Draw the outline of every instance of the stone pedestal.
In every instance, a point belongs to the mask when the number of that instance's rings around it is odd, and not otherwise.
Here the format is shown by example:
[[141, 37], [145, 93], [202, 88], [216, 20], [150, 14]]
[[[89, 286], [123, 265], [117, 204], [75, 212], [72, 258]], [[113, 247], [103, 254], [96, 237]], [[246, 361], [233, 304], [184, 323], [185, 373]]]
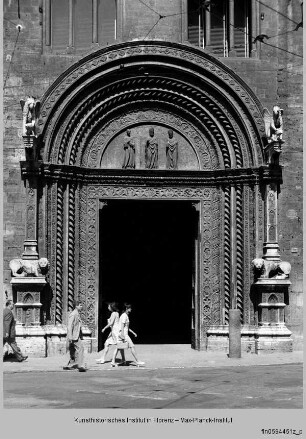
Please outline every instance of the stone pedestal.
[[17, 344], [20, 348], [23, 354], [32, 357], [39, 357], [39, 358], [47, 356], [46, 347], [45, 332], [43, 327], [35, 325], [36, 326], [30, 326], [16, 325], [16, 338]]
[[254, 284], [255, 290], [255, 308], [258, 318], [258, 330], [257, 330], [255, 347], [258, 354], [262, 353], [277, 352], [288, 352], [292, 351], [292, 344], [291, 333], [285, 325], [285, 308], [289, 303], [288, 290], [291, 283], [289, 279], [268, 279], [261, 278]]
[[13, 301], [15, 302], [16, 316], [16, 337], [18, 346], [20, 347], [24, 355], [40, 357], [46, 356], [45, 332], [41, 326], [41, 320], [40, 316], [41, 312], [41, 292], [46, 284], [45, 277], [16, 277], [11, 280], [13, 295]]
[[11, 281], [13, 292], [13, 299], [15, 303], [17, 326], [23, 326], [27, 327], [40, 326], [41, 322], [40, 314], [41, 310], [41, 292], [46, 284], [45, 277], [14, 277]]

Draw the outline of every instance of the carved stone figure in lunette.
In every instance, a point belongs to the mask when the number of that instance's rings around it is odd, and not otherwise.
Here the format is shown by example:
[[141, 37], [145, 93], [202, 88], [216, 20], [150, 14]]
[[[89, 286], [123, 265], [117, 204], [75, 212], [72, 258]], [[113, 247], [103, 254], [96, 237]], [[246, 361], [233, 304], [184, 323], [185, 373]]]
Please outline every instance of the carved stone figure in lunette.
[[148, 169], [157, 169], [158, 167], [158, 141], [154, 135], [154, 129], [151, 127], [149, 130], [149, 139], [147, 139], [145, 147], [145, 167]]
[[23, 113], [23, 136], [36, 136], [36, 129], [35, 125], [39, 115], [40, 105], [40, 101], [35, 99], [33, 96], [28, 96], [26, 100], [21, 99], [20, 102]]
[[127, 129], [125, 138], [124, 139], [124, 159], [122, 167], [124, 169], [135, 169], [135, 141], [131, 136], [131, 130]]
[[10, 261], [9, 266], [12, 273], [12, 277], [37, 277], [44, 276], [47, 274], [49, 267], [49, 261], [45, 258], [41, 258], [38, 260], [31, 260], [17, 259], [17, 258]]
[[169, 169], [177, 169], [178, 163], [178, 141], [174, 138], [173, 131], [174, 130], [170, 129], [168, 131], [168, 137], [169, 135], [168, 141], [166, 145], [166, 168]]

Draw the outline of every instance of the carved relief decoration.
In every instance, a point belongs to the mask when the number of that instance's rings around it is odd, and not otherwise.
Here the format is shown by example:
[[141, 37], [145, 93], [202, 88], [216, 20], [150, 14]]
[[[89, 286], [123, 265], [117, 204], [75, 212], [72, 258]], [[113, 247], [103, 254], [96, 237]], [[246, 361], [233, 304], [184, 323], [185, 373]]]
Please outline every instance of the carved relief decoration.
[[117, 59], [119, 63], [123, 63], [125, 58], [136, 57], [138, 56], [140, 61], [143, 55], [147, 56], [151, 55], [160, 60], [174, 63], [183, 60], [188, 62], [195, 67], [203, 69], [203, 74], [209, 74], [215, 76], [217, 85], [223, 82], [223, 86], [230, 90], [232, 94], [238, 96], [248, 109], [262, 133], [265, 133], [263, 122], [261, 115], [262, 110], [259, 102], [248, 87], [242, 83], [241, 79], [219, 61], [195, 48], [180, 44], [161, 42], [135, 42], [123, 43], [115, 47], [102, 49], [86, 57], [80, 62], [76, 66], [72, 66], [53, 86], [42, 102], [41, 117], [40, 125], [44, 124], [46, 120], [52, 112], [55, 102], [58, 103], [64, 91], [67, 92], [80, 77], [90, 72], [94, 74], [102, 70], [104, 65]]
[[74, 293], [75, 285], [75, 231], [75, 197], [76, 189], [75, 184], [69, 185], [68, 202], [68, 258], [67, 262], [68, 278], [68, 287], [67, 308], [70, 312], [73, 308]]
[[237, 185], [236, 190], [236, 240], [237, 254], [236, 258], [237, 264], [236, 270], [237, 272], [236, 277], [237, 275], [237, 299], [236, 303], [237, 309], [239, 309], [241, 313], [241, 318], [243, 322], [243, 308], [244, 302], [243, 293], [244, 289], [243, 278], [243, 261], [244, 257], [243, 246], [244, 235], [243, 218], [243, 185]]
[[219, 165], [219, 158], [216, 154], [214, 149], [209, 148], [209, 142], [199, 130], [197, 130], [191, 125], [182, 119], [164, 111], [160, 111], [152, 109], [125, 114], [111, 121], [111, 123], [103, 128], [103, 130], [88, 147], [82, 159], [82, 166], [89, 167], [99, 167], [101, 162], [101, 158], [107, 146], [111, 140], [120, 130], [129, 128], [136, 124], [153, 123], [164, 124], [173, 127], [191, 142], [194, 149], [197, 153], [202, 169], [216, 169]]
[[[209, 140], [221, 149], [225, 167], [238, 166], [246, 166], [248, 157], [252, 157], [253, 164], [262, 163], [261, 138], [264, 133], [262, 110], [258, 101], [247, 86], [234, 74], [217, 60], [191, 47], [160, 42], [150, 43], [123, 43], [121, 49], [104, 49], [95, 53], [84, 59], [83, 66], [73, 67], [62, 76], [46, 96], [42, 103], [41, 121], [42, 137], [47, 146], [45, 159], [54, 163], [73, 164], [81, 160], [82, 155], [92, 136], [101, 128], [100, 123], [109, 123], [117, 110], [126, 108], [130, 103], [134, 106], [149, 101], [150, 105], [171, 106], [174, 113], [181, 114], [182, 110], [194, 124], [203, 125], [213, 138]], [[140, 65], [143, 55], [152, 55], [152, 65], [156, 64], [158, 57], [162, 65], [165, 60], [172, 65], [169, 72], [179, 63], [183, 63], [181, 68], [185, 68], [186, 60], [190, 63], [186, 73], [191, 70], [197, 71], [197, 77], [194, 83], [183, 82], [173, 78], [154, 76], [150, 78], [135, 74], [135, 79], [122, 76], [108, 85], [104, 80], [97, 83], [87, 81], [82, 94], [75, 93], [75, 82], [89, 71], [93, 73], [92, 78], [97, 78], [96, 74], [102, 76], [104, 67], [109, 61], [122, 63], [122, 58], [130, 59], [131, 54], [136, 67]], [[233, 148], [236, 164], [232, 163], [226, 152], [228, 148]], [[235, 124], [235, 120], [242, 121], [240, 128]], [[208, 73], [213, 76], [214, 81], [208, 81]], [[65, 108], [65, 115], [72, 115], [62, 118]], [[196, 82], [202, 81], [200, 88]], [[232, 110], [224, 112], [225, 107]], [[63, 90], [67, 93], [63, 99]], [[71, 111], [66, 110], [70, 104]], [[249, 141], [253, 145], [246, 145]], [[52, 150], [48, 147], [52, 144]]]
[[[80, 177], [70, 177], [69, 186], [56, 171], [50, 178], [50, 185], [46, 190], [46, 226], [44, 232], [50, 267], [49, 281], [54, 294], [51, 312], [51, 322], [61, 324], [65, 311], [71, 309], [73, 298], [78, 297], [84, 305], [81, 316], [96, 336], [98, 280], [99, 274], [97, 248], [99, 200], [116, 199], [168, 199], [201, 201], [201, 229], [200, 316], [203, 338], [209, 326], [227, 323], [231, 296], [231, 187], [237, 175], [230, 177], [231, 168], [256, 169], [263, 163], [261, 136], [265, 133], [261, 105], [248, 87], [222, 63], [197, 49], [173, 43], [155, 42], [131, 42], [100, 50], [86, 57], [62, 75], [42, 100], [40, 125], [41, 141], [45, 143], [44, 162], [58, 165], [70, 165], [74, 169], [88, 168], [94, 175], [87, 181], [80, 171]], [[102, 158], [111, 142], [117, 134], [132, 127], [150, 124], [173, 130], [187, 140], [197, 156], [200, 170], [226, 170], [227, 174], [220, 173], [221, 186], [207, 180], [206, 185], [188, 186], [188, 180], [164, 185], [153, 182], [154, 174], [148, 185], [144, 176], [141, 183], [123, 184], [114, 180], [114, 184], [102, 184], [102, 176], [93, 172], [101, 168]], [[244, 186], [238, 182], [236, 187], [237, 257], [237, 303], [245, 323], [249, 321], [251, 311], [245, 292], [250, 288], [249, 265], [255, 249], [254, 238], [256, 229], [259, 239], [263, 239], [263, 206], [259, 191], [251, 189], [244, 180]], [[158, 60], [168, 75], [141, 76], [136, 71], [145, 56], [153, 66]], [[131, 63], [135, 77], [115, 76], [117, 67], [125, 61]], [[178, 65], [184, 74], [193, 71], [195, 79], [190, 82], [176, 79], [173, 73]], [[106, 68], [113, 69], [112, 83], [108, 83], [103, 75]], [[67, 298], [62, 295], [67, 285]], [[254, 214], [253, 203], [257, 210]], [[246, 171], [245, 178], [250, 178]]]
[[220, 323], [221, 315], [220, 262], [220, 248], [219, 241], [221, 233], [220, 222], [220, 190], [213, 188], [200, 189], [184, 188], [169, 188], [165, 189], [129, 187], [131, 188], [96, 186], [81, 189], [80, 218], [80, 245], [79, 288], [78, 295], [84, 304], [83, 316], [90, 329], [95, 330], [96, 307], [98, 286], [97, 281], [98, 266], [97, 249], [97, 212], [99, 199], [124, 199], [128, 198], [147, 199], [197, 199], [202, 198], [202, 227], [204, 231], [202, 247], [203, 259], [203, 271], [202, 285], [204, 297], [203, 301], [202, 322], [206, 328], [212, 323]]
[[[251, 274], [248, 268], [249, 263], [255, 256], [255, 243], [252, 242], [251, 237], [254, 236], [254, 209], [253, 207], [255, 202], [254, 195], [254, 190], [247, 186], [243, 187], [244, 195], [243, 211], [244, 225], [243, 253], [244, 264], [243, 281], [245, 291], [250, 291], [251, 280], [250, 277]], [[249, 322], [254, 324], [254, 316], [250, 300], [249, 294], [244, 294], [243, 299], [244, 300], [243, 307], [244, 316], [243, 321], [245, 322]]]
[[53, 295], [53, 299], [51, 303], [51, 309], [50, 311], [51, 323], [56, 324], [56, 292], [55, 294], [56, 288], [56, 240], [53, 238], [57, 236], [57, 216], [58, 218], [57, 209], [57, 187], [56, 183], [51, 186], [48, 198], [49, 202], [48, 215], [48, 228], [47, 233], [48, 249], [50, 253], [50, 257], [48, 258], [50, 262], [50, 275], [49, 280], [52, 290]]
[[[201, 201], [201, 246], [200, 319], [202, 326], [202, 336], [204, 341], [207, 329], [212, 325], [228, 323], [228, 312], [230, 307], [231, 277], [231, 190], [229, 186], [222, 187], [185, 187], [181, 186], [165, 187], [125, 186], [93, 184], [81, 187], [56, 185], [50, 186], [48, 199], [51, 203], [48, 230], [53, 230], [48, 245], [50, 252], [50, 283], [54, 293], [52, 314], [55, 323], [62, 323], [63, 311], [71, 308], [73, 297], [79, 298], [83, 302], [82, 318], [95, 335], [97, 321], [98, 281], [99, 276], [98, 241], [98, 210], [101, 203], [111, 199], [156, 199]], [[249, 299], [246, 293], [250, 285], [249, 274], [250, 250], [254, 234], [253, 229], [252, 190], [246, 186], [238, 185], [236, 189], [237, 255], [237, 304], [242, 313], [243, 323], [250, 323]], [[67, 266], [65, 270], [68, 274], [67, 285], [67, 303], [63, 303], [63, 267], [64, 263], [63, 242], [67, 242]], [[66, 223], [65, 215], [67, 215], [67, 238], [62, 224]], [[67, 207], [63, 206], [66, 198]], [[63, 196], [66, 189], [67, 197]], [[58, 200], [54, 204], [51, 200]]]
[[64, 220], [63, 216], [64, 212], [64, 189], [62, 184], [58, 182], [57, 187], [57, 193], [56, 197], [57, 205], [56, 213], [57, 211], [56, 226], [56, 287], [55, 292], [56, 296], [55, 307], [55, 323], [62, 323], [63, 303], [62, 304], [63, 298], [63, 241], [64, 243], [63, 234], [63, 230]]
[[86, 322], [86, 308], [87, 286], [87, 251], [87, 228], [88, 224], [87, 217], [87, 202], [89, 202], [87, 192], [87, 188], [86, 186], [80, 190], [80, 203], [79, 208], [80, 212], [79, 227], [79, 255], [78, 278], [79, 283], [78, 285], [77, 298], [82, 301], [83, 307], [81, 314], [82, 320]]
[[[92, 143], [90, 139], [98, 129], [103, 133], [108, 129], [102, 125], [108, 122], [110, 117], [113, 125], [114, 116], [108, 115], [109, 105], [107, 101], [106, 109], [102, 103], [95, 107], [93, 111], [88, 110], [89, 116], [85, 119], [76, 127], [72, 122], [75, 118], [73, 117], [71, 122], [67, 122], [67, 131], [65, 131], [62, 138], [60, 138], [65, 125], [62, 126], [56, 141], [53, 146], [52, 161], [62, 163], [65, 161], [71, 164], [80, 164], [81, 161], [84, 166], [98, 166], [99, 162], [94, 151], [90, 151], [91, 157], [91, 165], [87, 164], [83, 155], [87, 156], [86, 145]], [[202, 124], [201, 129], [211, 139], [210, 141], [221, 159], [219, 167], [224, 159], [224, 167], [231, 167], [230, 154], [228, 150], [231, 146], [231, 139], [227, 139], [225, 135], [226, 131], [222, 132], [216, 123], [202, 109], [200, 113], [195, 108], [191, 108], [191, 113], [188, 112], [190, 106], [187, 101], [182, 103], [186, 117], [195, 119], [194, 114], [201, 117]], [[158, 102], [151, 99], [149, 111], [156, 107], [157, 115], [161, 116], [165, 111], [158, 108], [158, 105], [164, 107], [169, 106], [172, 96], [164, 97], [164, 106], [161, 98]], [[129, 105], [131, 96], [125, 96], [126, 103], [122, 108], [119, 124], [125, 124], [125, 129], [129, 126], [126, 122], [126, 110]], [[141, 101], [140, 115], [145, 115], [144, 121], [150, 120], [150, 113], [141, 113], [141, 110], [146, 102]], [[181, 107], [177, 108], [173, 108], [170, 115], [177, 115], [182, 112]], [[135, 110], [136, 105], [140, 105], [140, 103], [133, 102], [133, 110]], [[210, 109], [218, 108], [216, 104], [211, 104]], [[189, 126], [191, 123], [185, 120], [184, 125]], [[113, 103], [117, 111], [119, 106], [113, 101]], [[232, 130], [227, 130], [232, 133], [232, 138], [236, 138]], [[118, 131], [118, 127], [114, 129], [113, 134]], [[158, 122], [158, 118], [154, 119], [154, 114], [152, 120]], [[73, 133], [77, 130], [77, 134]]]
[[224, 256], [224, 299], [223, 297], [224, 305], [224, 322], [228, 324], [229, 318], [229, 313], [231, 297], [230, 295], [231, 293], [231, 231], [230, 227], [231, 221], [231, 194], [230, 187], [224, 187], [223, 208], [224, 223], [223, 230], [224, 238], [223, 242]]

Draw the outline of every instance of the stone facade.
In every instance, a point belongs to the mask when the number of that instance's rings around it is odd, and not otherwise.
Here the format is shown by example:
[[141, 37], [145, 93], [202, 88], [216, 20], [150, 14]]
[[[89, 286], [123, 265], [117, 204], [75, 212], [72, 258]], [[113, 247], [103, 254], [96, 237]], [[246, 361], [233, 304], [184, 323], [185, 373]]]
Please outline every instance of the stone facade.
[[[257, 34], [269, 34], [268, 44], [256, 42], [249, 58], [215, 57], [209, 49], [194, 48], [187, 40], [186, 15], [187, 2], [183, 0], [167, 2], [147, 0], [148, 7], [136, 0], [118, 1], [118, 24], [116, 44], [106, 47], [94, 45], [82, 53], [70, 49], [60, 53], [54, 52], [46, 39], [48, 1], [23, 1], [18, 19], [17, 4], [12, 2], [4, 6], [4, 221], [4, 289], [12, 296], [10, 261], [23, 255], [29, 258], [47, 257], [51, 265], [47, 280], [51, 290], [49, 301], [47, 291], [42, 301], [45, 311], [41, 321], [45, 345], [34, 350], [50, 355], [65, 350], [65, 325], [74, 295], [80, 296], [86, 305], [83, 316], [89, 349], [96, 348], [98, 311], [95, 305], [99, 299], [97, 241], [98, 213], [109, 200], [132, 199], [188, 200], [200, 216], [201, 232], [199, 282], [192, 345], [198, 349], [226, 349], [228, 342], [228, 310], [233, 304], [233, 278], [235, 285], [235, 306], [241, 310], [243, 349], [253, 351], [270, 343], [263, 337], [258, 345], [256, 307], [251, 299], [251, 287], [254, 281], [251, 260], [262, 257], [264, 252], [266, 219], [262, 186], [271, 184], [276, 195], [278, 215], [277, 234], [272, 241], [278, 242], [280, 257], [292, 266], [288, 288], [289, 300], [284, 312], [285, 325], [292, 333], [293, 349], [301, 349], [302, 339], [302, 29], [293, 30], [302, 18], [298, 2], [269, 2], [270, 8], [257, 4], [255, 13]], [[264, 113], [277, 104], [283, 111], [283, 143], [279, 163], [266, 167]], [[40, 104], [40, 114], [37, 123], [37, 148], [35, 157], [27, 157], [28, 147], [24, 138], [24, 118], [19, 101], [33, 95]], [[145, 169], [144, 147], [150, 127], [154, 128], [160, 150], [157, 169]], [[122, 169], [124, 137], [129, 128], [135, 141], [135, 169]], [[173, 130], [179, 146], [177, 170], [167, 170], [166, 150], [169, 129]], [[33, 351], [29, 332], [26, 352]], [[33, 193], [37, 202], [32, 205]]]

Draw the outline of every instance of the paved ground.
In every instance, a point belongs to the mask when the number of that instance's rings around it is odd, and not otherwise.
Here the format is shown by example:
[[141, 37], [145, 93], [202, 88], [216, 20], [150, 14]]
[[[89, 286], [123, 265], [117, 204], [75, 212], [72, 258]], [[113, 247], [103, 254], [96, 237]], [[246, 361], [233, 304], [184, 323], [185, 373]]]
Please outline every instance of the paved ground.
[[302, 351], [286, 354], [270, 354], [266, 355], [244, 354], [241, 359], [229, 359], [225, 353], [213, 353], [192, 351], [188, 345], [138, 345], [137, 349], [140, 359], [146, 362], [146, 366], [141, 368], [135, 366], [128, 352], [128, 366], [110, 367], [110, 363], [98, 366], [95, 361], [97, 354], [87, 355], [88, 372], [84, 373], [76, 371], [63, 371], [62, 368], [68, 357], [30, 358], [25, 363], [4, 362], [4, 408], [146, 408], [150, 409], [195, 408], [207, 409], [226, 408], [302, 408]]
[[131, 409], [135, 408], [150, 409], [189, 408], [214, 409], [259, 408], [263, 409], [274, 408], [302, 408], [302, 364], [288, 364], [284, 365], [219, 367], [171, 369], [143, 369], [132, 367], [126, 367], [109, 370], [105, 369], [100, 371], [92, 370], [82, 374], [77, 371], [59, 372], [17, 372], [13, 374], [4, 374], [4, 408], [11, 408], [106, 408], [110, 409], [119, 408]]
[[[302, 351], [295, 351], [291, 353], [258, 354], [246, 353], [242, 353], [242, 358], [228, 358], [227, 352], [214, 352], [196, 351], [190, 348], [190, 345], [137, 345], [136, 348], [139, 359], [146, 363], [145, 368], [150, 369], [168, 368], [209, 367], [240, 366], [281, 364], [302, 363], [303, 359], [303, 355]], [[31, 371], [59, 371], [67, 362], [69, 356], [55, 356], [57, 357], [37, 358], [29, 357], [26, 362], [21, 363], [8, 361], [4, 362], [3, 367], [4, 372]], [[95, 361], [101, 355], [97, 353], [89, 354], [86, 357], [87, 367], [91, 370], [100, 370], [111, 369], [110, 361], [113, 351], [109, 350], [109, 362], [102, 365], [97, 365]], [[133, 359], [129, 351], [126, 352], [126, 360], [132, 361]]]

